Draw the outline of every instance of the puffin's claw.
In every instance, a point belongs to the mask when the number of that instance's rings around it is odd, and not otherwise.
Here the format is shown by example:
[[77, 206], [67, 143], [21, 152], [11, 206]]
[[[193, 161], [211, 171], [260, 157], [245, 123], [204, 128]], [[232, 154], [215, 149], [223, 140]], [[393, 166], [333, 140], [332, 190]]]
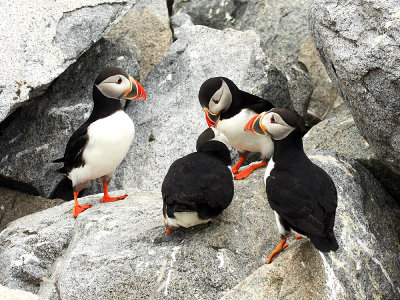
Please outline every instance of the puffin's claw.
[[113, 202], [119, 200], [125, 199], [128, 195], [125, 195], [114, 197], [104, 195], [100, 201], [102, 203], [109, 202]]
[[83, 206], [79, 205], [75, 205], [73, 211], [73, 217], [75, 217], [75, 218], [82, 212], [91, 207], [93, 206], [91, 205], [85, 205]]

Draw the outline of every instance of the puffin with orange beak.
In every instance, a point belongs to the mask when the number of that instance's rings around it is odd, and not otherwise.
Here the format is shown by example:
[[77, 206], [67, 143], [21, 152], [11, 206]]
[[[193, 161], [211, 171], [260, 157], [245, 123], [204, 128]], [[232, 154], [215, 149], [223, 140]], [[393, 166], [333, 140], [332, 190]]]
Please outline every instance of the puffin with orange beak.
[[98, 178], [102, 179], [104, 196], [99, 202], [110, 202], [123, 199], [128, 196], [111, 197], [108, 193], [108, 184], [115, 170], [125, 157], [133, 141], [135, 131], [133, 121], [122, 109], [120, 99], [145, 100], [146, 94], [143, 87], [123, 70], [115, 67], [107, 67], [97, 76], [93, 88], [93, 100], [94, 104], [92, 112], [87, 121], [80, 126], [73, 134], [69, 140], [63, 157], [52, 162], [63, 162], [64, 166], [57, 171], [65, 174], [72, 182], [75, 203], [73, 211], [73, 217], [77, 217], [83, 211], [91, 207], [91, 205], [80, 206], [77, 199], [80, 191], [86, 187], [93, 179]]
[[275, 255], [287, 247], [286, 240], [292, 231], [297, 233], [296, 239], [305, 235], [318, 250], [324, 252], [335, 251], [339, 248], [333, 231], [337, 201], [337, 193], [335, 185], [331, 178], [323, 169], [312, 163], [303, 150], [302, 138], [304, 130], [303, 120], [293, 112], [286, 109], [276, 108], [252, 117], [243, 130], [261, 137], [271, 137], [274, 144], [274, 154], [268, 163], [264, 178], [268, 200], [271, 207], [274, 211], [281, 240], [275, 250], [271, 253], [267, 263], [271, 262]]
[[[259, 97], [240, 90], [230, 79], [223, 77], [214, 77], [207, 80], [201, 85], [198, 96], [200, 104], [205, 112], [206, 121], [209, 127], [214, 127], [226, 136], [231, 146], [236, 148], [240, 156], [239, 160], [232, 168], [232, 173], [235, 174], [235, 179], [242, 179], [246, 178], [256, 169], [266, 165], [266, 160], [273, 154], [273, 144], [270, 138], [261, 137], [242, 130], [249, 119], [262, 112], [270, 109], [274, 107], [271, 103], [266, 100]], [[261, 152], [262, 162], [251, 166], [239, 172], [238, 172], [243, 163], [250, 152]]]

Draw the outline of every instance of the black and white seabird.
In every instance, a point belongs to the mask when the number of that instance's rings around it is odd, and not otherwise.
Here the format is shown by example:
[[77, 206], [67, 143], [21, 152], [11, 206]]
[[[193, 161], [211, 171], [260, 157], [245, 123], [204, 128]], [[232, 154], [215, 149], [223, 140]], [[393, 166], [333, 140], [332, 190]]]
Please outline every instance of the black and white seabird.
[[[236, 148], [240, 156], [239, 160], [232, 168], [232, 173], [236, 174], [234, 179], [244, 179], [256, 169], [265, 165], [267, 159], [271, 157], [273, 152], [273, 143], [269, 137], [262, 137], [243, 131], [243, 129], [249, 119], [260, 113], [268, 110], [274, 107], [270, 102], [259, 97], [240, 90], [230, 79], [223, 77], [214, 77], [207, 80], [201, 85], [198, 96], [201, 105], [205, 112], [207, 123], [209, 127], [214, 127], [226, 136], [231, 146]], [[251, 152], [260, 152], [263, 161], [259, 164], [255, 164], [242, 171], [238, 172], [246, 157]]]
[[267, 263], [271, 262], [273, 257], [287, 246], [286, 239], [292, 230], [299, 234], [308, 238], [318, 250], [324, 252], [335, 251], [339, 248], [333, 231], [337, 201], [337, 192], [334, 183], [328, 174], [321, 168], [311, 162], [304, 152], [302, 140], [302, 131], [303, 125], [301, 119], [293, 112], [286, 109], [274, 108], [252, 118], [245, 126], [245, 130], [259, 136], [271, 136], [274, 143], [274, 156], [269, 160], [264, 178], [268, 200], [271, 207], [274, 211], [281, 238], [280, 242], [268, 259]]
[[181, 158], [175, 161], [170, 167], [164, 179], [162, 186], [163, 208], [164, 221], [166, 228], [166, 233], [169, 234], [175, 229], [181, 226], [186, 228], [211, 221], [223, 211], [231, 203], [234, 192], [233, 177], [229, 166], [231, 162], [229, 147], [228, 142], [225, 136], [214, 128], [208, 128], [198, 138], [196, 147], [197, 151]]
[[57, 171], [65, 174], [72, 182], [75, 203], [72, 216], [76, 217], [83, 211], [91, 207], [91, 205], [79, 206], [77, 199], [79, 192], [83, 189], [95, 178], [102, 178], [104, 195], [100, 202], [110, 202], [123, 199], [128, 195], [116, 197], [110, 197], [108, 193], [108, 184], [115, 170], [126, 155], [132, 143], [135, 131], [133, 121], [122, 109], [120, 99], [146, 100], [146, 96], [144, 88], [123, 70], [115, 67], [108, 67], [101, 72], [96, 79], [93, 88], [93, 100], [94, 104], [92, 112], [87, 121], [78, 128], [69, 139], [63, 158], [58, 159], [53, 162], [64, 162], [64, 167]]

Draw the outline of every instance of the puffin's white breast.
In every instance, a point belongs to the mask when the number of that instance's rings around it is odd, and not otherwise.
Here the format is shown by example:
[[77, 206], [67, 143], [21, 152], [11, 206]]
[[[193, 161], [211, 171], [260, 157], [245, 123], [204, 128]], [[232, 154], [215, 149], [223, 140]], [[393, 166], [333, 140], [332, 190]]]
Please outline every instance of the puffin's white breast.
[[133, 122], [129, 116], [123, 111], [118, 111], [107, 117], [94, 121], [88, 128], [88, 133], [89, 139], [87, 144], [83, 153], [83, 159], [85, 163], [83, 167], [74, 169], [70, 172], [69, 176], [74, 185], [83, 182], [104, 176], [113, 172], [122, 161], [126, 155], [133, 141], [135, 131]]
[[275, 164], [272, 157], [271, 158], [268, 162], [265, 173], [264, 178], [264, 182], [266, 185], [266, 181], [269, 176], [270, 176], [271, 172], [273, 169], [275, 165]]
[[250, 133], [251, 132], [244, 131], [244, 127], [250, 119], [256, 115], [256, 113], [248, 109], [243, 109], [241, 112], [229, 119], [224, 119], [219, 121], [216, 128], [226, 136], [231, 146], [232, 146], [241, 150], [245, 150], [251, 152], [261, 152], [262, 158], [270, 157], [273, 152], [273, 142], [269, 136], [262, 136]]

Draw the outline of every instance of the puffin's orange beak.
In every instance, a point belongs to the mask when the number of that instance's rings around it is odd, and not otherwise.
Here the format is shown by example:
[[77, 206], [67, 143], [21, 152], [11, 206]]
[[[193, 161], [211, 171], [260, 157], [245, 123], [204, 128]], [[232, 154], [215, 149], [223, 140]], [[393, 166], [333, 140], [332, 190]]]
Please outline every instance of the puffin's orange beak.
[[140, 83], [131, 77], [129, 77], [130, 81], [130, 88], [124, 91], [124, 98], [128, 100], [145, 100], [146, 98], [146, 93], [144, 89]]
[[246, 131], [250, 132], [254, 134], [261, 135], [266, 135], [268, 131], [266, 127], [261, 123], [262, 119], [265, 115], [266, 113], [264, 112], [262, 113], [257, 115], [251, 118], [247, 123], [244, 128], [244, 131]]
[[204, 108], [207, 123], [209, 127], [216, 127], [218, 122], [219, 122], [220, 116], [220, 112], [218, 112], [215, 114], [213, 113], [208, 109], [204, 107], [203, 110]]

